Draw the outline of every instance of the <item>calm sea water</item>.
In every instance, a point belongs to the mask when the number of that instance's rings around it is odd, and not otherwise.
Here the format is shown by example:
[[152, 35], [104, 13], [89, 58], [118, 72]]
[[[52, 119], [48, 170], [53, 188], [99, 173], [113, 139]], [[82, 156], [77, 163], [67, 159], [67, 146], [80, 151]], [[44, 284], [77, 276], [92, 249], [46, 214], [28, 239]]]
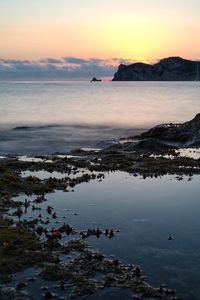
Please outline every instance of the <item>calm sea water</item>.
[[[102, 141], [133, 135], [139, 130], [143, 130], [157, 124], [165, 122], [183, 122], [193, 118], [196, 113], [200, 111], [200, 84], [197, 82], [103, 82], [99, 83], [79, 82], [0, 82], [0, 154], [13, 153], [24, 154], [66, 152], [72, 149], [85, 146], [94, 146]], [[23, 128], [16, 130], [12, 129], [19, 126], [31, 126], [31, 128]]]

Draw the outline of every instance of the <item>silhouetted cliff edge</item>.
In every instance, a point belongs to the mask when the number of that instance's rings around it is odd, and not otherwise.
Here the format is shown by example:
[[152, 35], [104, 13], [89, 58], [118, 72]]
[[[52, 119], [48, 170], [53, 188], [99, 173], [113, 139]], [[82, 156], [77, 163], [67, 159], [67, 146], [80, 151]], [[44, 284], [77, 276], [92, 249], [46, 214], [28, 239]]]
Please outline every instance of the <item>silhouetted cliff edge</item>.
[[118, 70], [114, 75], [113, 81], [190, 81], [199, 80], [200, 63], [196, 61], [192, 61], [184, 59], [180, 57], [168, 57], [170, 58], [165, 58], [161, 60], [157, 63], [153, 65], [142, 63], [136, 63], [129, 65], [125, 65], [123, 64], [119, 65]]

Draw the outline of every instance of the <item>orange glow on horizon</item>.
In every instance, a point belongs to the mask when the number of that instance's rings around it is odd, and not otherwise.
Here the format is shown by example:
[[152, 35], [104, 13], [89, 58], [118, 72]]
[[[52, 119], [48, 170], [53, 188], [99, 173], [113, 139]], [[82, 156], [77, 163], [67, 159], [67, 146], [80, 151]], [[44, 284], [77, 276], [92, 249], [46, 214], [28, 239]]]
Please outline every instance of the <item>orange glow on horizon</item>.
[[122, 1], [114, 0], [105, 1], [87, 0], [83, 1], [77, 0], [73, 3], [69, 1], [59, 0], [59, 5], [52, 0], [34, 1], [29, 2], [21, 0], [21, 6], [16, 6], [16, 12], [12, 6], [12, 0], [8, 0], [0, 4], [0, 58], [25, 59], [35, 60], [48, 57], [58, 58], [67, 56], [91, 58], [92, 57], [97, 57], [105, 59], [118, 58], [125, 58], [129, 57], [131, 61], [141, 61], [147, 63], [151, 63], [164, 57], [173, 56], [182, 56], [182, 57], [195, 60], [200, 58], [200, 40], [196, 37], [200, 36], [200, 23], [198, 13], [198, 2], [195, 0], [195, 5], [194, 7], [183, 4], [180, 11], [178, 1], [174, 0], [170, 0], [165, 3], [161, 1], [151, 0], [125, 0], [122, 4]]

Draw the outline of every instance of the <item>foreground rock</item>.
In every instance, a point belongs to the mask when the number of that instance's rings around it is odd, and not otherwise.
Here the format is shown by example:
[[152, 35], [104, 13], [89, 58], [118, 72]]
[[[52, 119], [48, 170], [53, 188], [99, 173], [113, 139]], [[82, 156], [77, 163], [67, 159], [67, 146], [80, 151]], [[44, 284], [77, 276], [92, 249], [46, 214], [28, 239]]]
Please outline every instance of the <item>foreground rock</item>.
[[27, 294], [21, 291], [17, 291], [15, 288], [9, 287], [3, 287], [1, 288], [0, 289], [0, 299], [3, 300], [30, 300], [30, 299]]
[[190, 121], [186, 122], [182, 124], [163, 124], [153, 127], [153, 128], [137, 137], [137, 138], [142, 139], [157, 139], [161, 141], [174, 143], [178, 145], [185, 146], [200, 146], [200, 113], [199, 113]]
[[178, 57], [170, 57], [161, 60], [160, 62], [153, 65], [142, 63], [135, 63], [127, 66], [127, 65], [122, 64], [118, 67], [118, 71], [114, 75], [113, 81], [191, 81], [198, 80], [198, 62], [188, 60]]
[[[93, 250], [89, 247], [80, 239], [70, 239], [67, 243], [61, 242], [62, 237], [54, 238], [54, 243], [50, 246], [47, 240], [36, 238], [34, 228], [31, 229], [28, 225], [21, 221], [10, 224], [10, 221], [3, 216], [0, 220], [1, 227], [0, 242], [0, 299], [4, 300], [8, 300], [12, 299], [17, 300], [23, 300], [36, 299], [26, 293], [31, 290], [29, 286], [30, 282], [37, 281], [37, 287], [36, 298], [41, 299], [41, 291], [44, 291], [43, 298], [46, 299], [58, 298], [59, 293], [65, 294], [66, 299], [87, 296], [94, 294], [103, 289], [115, 288], [122, 289], [129, 289], [130, 293], [134, 293], [140, 299], [162, 299], [168, 300], [177, 293], [174, 289], [169, 289], [162, 285], [156, 288], [149, 285], [140, 267], [132, 264], [126, 265], [122, 263], [117, 259], [112, 259], [108, 258], [102, 254]], [[12, 279], [12, 274], [26, 269], [32, 266], [37, 266], [39, 262], [40, 271], [36, 277], [26, 278], [25, 282], [18, 282], [14, 288], [7, 286]], [[39, 281], [39, 278], [46, 280], [47, 286], [43, 287]], [[49, 287], [49, 281], [55, 282], [53, 286]], [[57, 295], [51, 291], [56, 288]]]

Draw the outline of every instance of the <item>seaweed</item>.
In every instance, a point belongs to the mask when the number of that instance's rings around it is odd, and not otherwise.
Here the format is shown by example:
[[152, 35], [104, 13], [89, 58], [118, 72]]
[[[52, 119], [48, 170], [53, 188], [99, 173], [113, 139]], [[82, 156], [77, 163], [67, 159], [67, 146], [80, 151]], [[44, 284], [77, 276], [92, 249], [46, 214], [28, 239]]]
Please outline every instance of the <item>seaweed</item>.
[[11, 274], [22, 270], [28, 267], [36, 265], [42, 264], [46, 261], [54, 261], [54, 257], [47, 252], [43, 252], [39, 240], [35, 237], [34, 237], [22, 226], [12, 227], [14, 226], [8, 226], [5, 222], [3, 226], [1, 223], [0, 232], [0, 282], [4, 282], [11, 279]]

